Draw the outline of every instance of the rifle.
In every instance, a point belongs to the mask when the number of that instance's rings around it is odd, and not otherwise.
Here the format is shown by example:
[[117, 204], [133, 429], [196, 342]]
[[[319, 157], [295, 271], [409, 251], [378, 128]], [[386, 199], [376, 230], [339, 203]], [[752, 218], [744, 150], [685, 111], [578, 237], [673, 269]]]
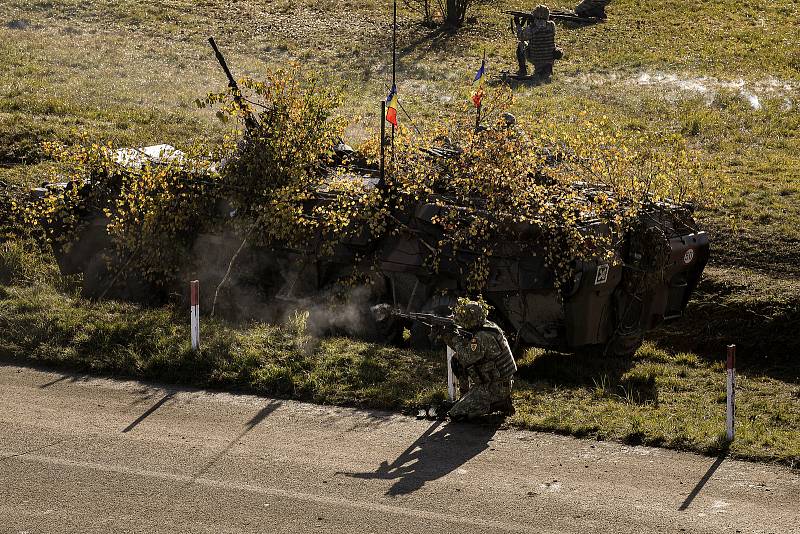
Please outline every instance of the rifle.
[[[582, 17], [573, 12], [565, 11], [552, 11], [548, 20], [558, 20], [586, 24], [600, 22], [600, 19], [593, 17]], [[512, 15], [511, 24], [510, 26], [513, 33], [515, 30], [515, 21], [517, 25], [530, 24], [533, 19], [531, 13], [518, 11], [504, 11], [505, 14]]]
[[239, 87], [228, 66], [224, 57], [218, 48], [213, 37], [209, 37], [208, 40], [215, 54], [216, 58], [228, 79], [228, 84], [232, 91], [234, 100], [238, 107], [245, 113], [244, 122], [247, 129], [252, 129], [258, 126], [258, 124], [250, 109], [246, 104]]
[[434, 314], [415, 312], [402, 312], [396, 308], [394, 308], [388, 304], [379, 304], [371, 308], [372, 316], [379, 322], [383, 322], [393, 317], [403, 319], [417, 321], [428, 326], [435, 327], [439, 327], [451, 332], [457, 332], [462, 330], [455, 322], [452, 317], [444, 317]]

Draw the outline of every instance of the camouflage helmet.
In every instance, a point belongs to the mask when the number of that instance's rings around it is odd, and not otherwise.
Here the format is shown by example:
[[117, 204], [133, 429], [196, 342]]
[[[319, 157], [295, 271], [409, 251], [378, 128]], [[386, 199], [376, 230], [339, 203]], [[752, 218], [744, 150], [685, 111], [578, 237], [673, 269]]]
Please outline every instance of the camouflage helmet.
[[548, 7], [544, 5], [536, 5], [538, 6], [531, 11], [532, 18], [537, 19], [545, 20], [549, 20], [550, 16], [550, 11]]
[[482, 326], [486, 320], [488, 315], [486, 307], [475, 301], [460, 298], [458, 303], [454, 309], [454, 320], [459, 326], [468, 330]]

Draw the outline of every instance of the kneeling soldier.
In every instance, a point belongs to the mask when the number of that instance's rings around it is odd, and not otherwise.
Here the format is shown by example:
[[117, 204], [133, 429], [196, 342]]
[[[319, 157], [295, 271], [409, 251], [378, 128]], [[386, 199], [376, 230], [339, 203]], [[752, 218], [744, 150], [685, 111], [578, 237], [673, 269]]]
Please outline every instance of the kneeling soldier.
[[527, 60], [534, 65], [534, 75], [547, 80], [552, 74], [554, 61], [562, 57], [563, 53], [555, 44], [555, 34], [556, 30], [555, 23], [549, 20], [550, 12], [546, 6], [538, 5], [531, 13], [531, 22], [527, 24], [514, 22], [518, 41], [517, 56], [519, 67], [518, 76], [527, 76]]
[[517, 369], [508, 341], [499, 326], [487, 320], [487, 311], [480, 303], [472, 301], [462, 301], [454, 308], [454, 319], [460, 329], [456, 332], [437, 327], [432, 328], [432, 337], [440, 339], [456, 352], [452, 360], [453, 370], [458, 379], [462, 396], [447, 414], [454, 420], [464, 419], [486, 415], [499, 411], [511, 416], [514, 412], [511, 396], [513, 382], [512, 378]]

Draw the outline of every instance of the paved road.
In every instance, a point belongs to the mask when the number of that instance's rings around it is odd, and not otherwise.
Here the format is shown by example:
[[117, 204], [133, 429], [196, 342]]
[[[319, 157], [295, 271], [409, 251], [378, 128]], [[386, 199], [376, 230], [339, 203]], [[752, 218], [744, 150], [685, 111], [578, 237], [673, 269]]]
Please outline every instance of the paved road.
[[600, 533], [687, 532], [800, 532], [800, 475], [787, 469], [704, 457], [657, 449], [587, 441], [545, 434], [467, 425], [419, 421], [394, 415], [219, 393], [165, 389], [142, 384], [51, 373], [0, 365], [0, 533], [113, 532], [269, 532], [458, 533], [513, 532]]

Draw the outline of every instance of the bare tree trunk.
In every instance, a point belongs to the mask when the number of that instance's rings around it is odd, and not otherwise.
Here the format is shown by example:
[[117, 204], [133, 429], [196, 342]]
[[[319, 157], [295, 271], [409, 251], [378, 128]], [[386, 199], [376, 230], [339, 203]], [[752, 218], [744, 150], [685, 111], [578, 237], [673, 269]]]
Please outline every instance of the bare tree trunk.
[[254, 225], [246, 234], [241, 244], [231, 258], [227, 270], [219, 284], [217, 286], [214, 295], [210, 317], [214, 317], [219, 293], [222, 287], [228, 279], [231, 273], [234, 263], [244, 248], [251, 233], [255, 227]]
[[469, 4], [469, 0], [446, 0], [445, 7], [444, 22], [446, 26], [453, 27], [460, 27], [466, 19], [466, 12]]
[[420, 14], [422, 17], [424, 25], [428, 26], [433, 23], [433, 13], [431, 7], [432, 0], [403, 0], [404, 5], [408, 8]]

